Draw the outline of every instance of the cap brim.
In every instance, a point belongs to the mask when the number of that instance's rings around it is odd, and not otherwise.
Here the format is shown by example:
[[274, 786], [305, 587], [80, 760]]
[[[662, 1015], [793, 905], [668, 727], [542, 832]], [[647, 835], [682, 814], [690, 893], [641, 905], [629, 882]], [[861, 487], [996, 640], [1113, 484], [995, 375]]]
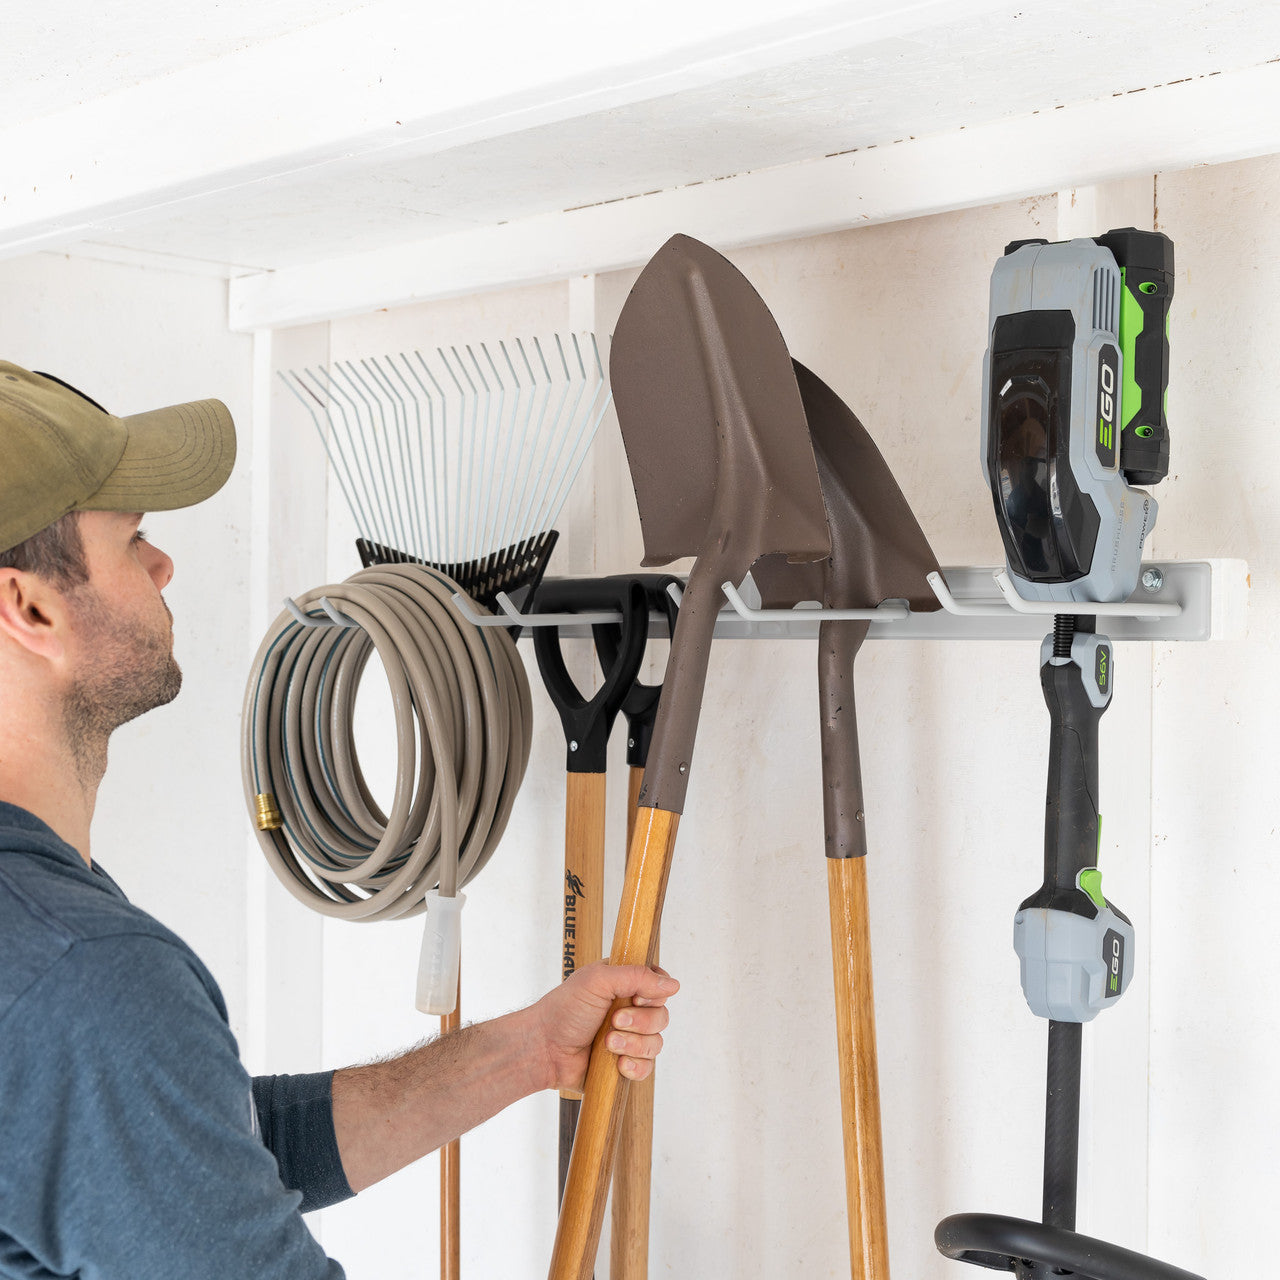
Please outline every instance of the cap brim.
[[123, 418], [129, 437], [120, 460], [97, 492], [77, 505], [78, 509], [145, 512], [177, 509], [203, 501], [221, 488], [231, 473], [236, 453], [235, 429], [229, 412], [219, 400], [206, 400], [180, 404]]

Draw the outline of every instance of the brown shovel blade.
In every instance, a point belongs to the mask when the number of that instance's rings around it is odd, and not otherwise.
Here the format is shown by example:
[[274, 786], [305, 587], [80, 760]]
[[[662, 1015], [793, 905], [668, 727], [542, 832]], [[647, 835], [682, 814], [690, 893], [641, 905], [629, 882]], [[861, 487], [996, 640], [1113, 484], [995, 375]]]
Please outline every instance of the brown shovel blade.
[[773, 318], [751, 284], [728, 260], [697, 240], [677, 234], [658, 251], [634, 285], [615, 329], [610, 366], [610, 377], [642, 524], [646, 565], [660, 565], [682, 556], [721, 552], [744, 574], [757, 557], [774, 551], [798, 562], [824, 558], [830, 547], [803, 407], [784, 341]]
[[785, 608], [804, 600], [816, 600], [831, 608], [873, 608], [886, 600], [906, 599], [913, 611], [935, 611], [941, 606], [925, 580], [939, 565], [916, 519], [882, 455], [862, 423], [835, 392], [799, 362], [793, 363], [810, 429], [830, 525], [832, 552], [829, 559], [808, 566], [788, 566], [780, 556], [761, 561], [752, 571], [765, 607]]

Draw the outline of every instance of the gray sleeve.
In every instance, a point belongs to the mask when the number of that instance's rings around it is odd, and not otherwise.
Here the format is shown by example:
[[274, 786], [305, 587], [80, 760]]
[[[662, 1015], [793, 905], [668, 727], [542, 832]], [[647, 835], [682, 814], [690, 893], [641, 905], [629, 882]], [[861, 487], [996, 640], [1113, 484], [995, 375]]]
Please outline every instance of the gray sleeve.
[[342, 1166], [333, 1124], [331, 1092], [333, 1071], [319, 1073], [253, 1077], [253, 1099], [262, 1140], [275, 1158], [284, 1187], [302, 1192], [301, 1213], [331, 1206], [353, 1196]]
[[239, 1060], [234, 1040], [196, 971], [176, 946], [154, 936], [131, 935], [76, 942], [0, 1021], [0, 1114], [5, 1120], [5, 1158], [0, 1163], [0, 1233], [50, 1273], [118, 1280], [339, 1280], [346, 1273], [322, 1251], [300, 1215], [301, 1193], [283, 1186], [276, 1161], [256, 1134], [250, 1080]]

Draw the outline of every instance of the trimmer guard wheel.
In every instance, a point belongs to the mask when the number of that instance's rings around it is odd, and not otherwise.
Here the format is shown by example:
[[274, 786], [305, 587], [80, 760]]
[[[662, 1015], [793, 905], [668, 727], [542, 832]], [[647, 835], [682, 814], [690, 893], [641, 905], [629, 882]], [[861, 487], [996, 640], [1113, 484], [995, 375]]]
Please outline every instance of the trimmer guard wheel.
[[1035, 1280], [1062, 1275], [1073, 1276], [1080, 1280], [1205, 1280], [1193, 1273], [1124, 1248], [1070, 1231], [1036, 1222], [992, 1214], [971, 1213], [953, 1215], [940, 1222], [935, 1231], [935, 1244], [944, 1256], [994, 1270], [1015, 1273], [1020, 1280]]

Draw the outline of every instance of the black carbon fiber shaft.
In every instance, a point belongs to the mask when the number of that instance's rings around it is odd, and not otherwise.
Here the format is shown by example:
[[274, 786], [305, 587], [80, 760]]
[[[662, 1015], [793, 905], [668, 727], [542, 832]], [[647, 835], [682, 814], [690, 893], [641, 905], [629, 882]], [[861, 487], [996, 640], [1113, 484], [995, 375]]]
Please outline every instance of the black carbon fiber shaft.
[[1074, 1231], [1076, 1221], [1082, 1044], [1082, 1024], [1051, 1021], [1049, 1025], [1047, 1071], [1043, 1197], [1043, 1222], [1047, 1225]]

